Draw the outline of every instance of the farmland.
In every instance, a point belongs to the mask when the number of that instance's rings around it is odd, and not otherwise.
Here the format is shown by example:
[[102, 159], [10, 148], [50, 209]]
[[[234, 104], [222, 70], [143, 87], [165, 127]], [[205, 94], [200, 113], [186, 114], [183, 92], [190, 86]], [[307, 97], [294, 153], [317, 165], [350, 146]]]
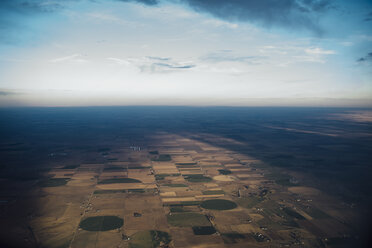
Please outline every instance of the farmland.
[[[338, 187], [345, 186], [340, 192], [332, 188], [334, 176], [324, 181], [319, 174], [331, 173], [327, 166], [313, 170], [314, 176], [307, 170], [306, 163], [318, 164], [325, 160], [331, 163], [330, 153], [317, 153], [322, 159], [309, 161], [304, 148], [297, 154], [297, 144], [292, 144], [293, 154], [288, 154], [278, 146], [275, 153], [270, 147], [284, 139], [280, 130], [271, 134], [271, 129], [258, 129], [246, 135], [221, 124], [214, 127], [220, 131], [208, 132], [197, 122], [187, 131], [179, 128], [186, 120], [165, 129], [151, 129], [133, 124], [124, 129], [119, 124], [106, 130], [104, 125], [97, 123], [97, 131], [81, 137], [77, 142], [73, 136], [49, 134], [58, 144], [47, 147], [42, 143], [31, 152], [25, 148], [27, 140], [13, 141], [3, 145], [3, 155], [8, 157], [8, 166], [3, 169], [7, 176], [1, 178], [1, 197], [0, 202], [4, 242], [18, 242], [18, 247], [126, 247], [130, 248], [155, 247], [304, 247], [348, 247], [348, 242], [358, 242], [361, 214], [368, 212], [363, 201], [368, 198], [362, 190], [355, 194], [349, 194], [355, 187], [346, 187], [347, 176], [342, 176], [345, 185], [339, 183]], [[328, 144], [339, 152], [340, 147], [333, 144], [334, 138], [329, 141], [329, 136], [316, 137], [317, 142]], [[241, 139], [250, 139], [249, 135], [261, 137], [248, 142]], [[304, 134], [291, 134], [298, 139], [302, 139]], [[69, 123], [60, 132], [68, 132]], [[236, 124], [235, 128], [243, 129], [244, 125]], [[262, 137], [275, 140], [275, 142], [266, 141]], [[272, 135], [260, 134], [264, 130]], [[299, 165], [293, 169], [295, 161]], [[16, 239], [23, 234], [24, 239]]]

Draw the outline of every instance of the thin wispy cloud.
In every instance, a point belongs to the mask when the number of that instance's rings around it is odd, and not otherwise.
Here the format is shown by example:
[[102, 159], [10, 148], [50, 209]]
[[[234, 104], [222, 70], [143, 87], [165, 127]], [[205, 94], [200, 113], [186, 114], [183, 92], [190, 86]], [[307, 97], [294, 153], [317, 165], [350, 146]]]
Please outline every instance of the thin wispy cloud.
[[327, 55], [336, 54], [336, 52], [332, 50], [325, 50], [321, 48], [317, 47], [313, 47], [315, 48], [309, 48], [305, 49], [305, 52], [309, 54], [323, 55]]
[[265, 58], [264, 56], [260, 56], [244, 55], [246, 56], [239, 55], [230, 50], [226, 50], [228, 51], [217, 51], [206, 55], [201, 57], [201, 60], [209, 62], [219, 63], [222, 62], [235, 62], [251, 64], [260, 64], [262, 60], [266, 59]]
[[130, 66], [138, 68], [141, 73], [168, 73], [186, 70], [196, 67], [196, 64], [186, 61], [177, 61], [173, 59], [168, 57], [146, 56], [147, 57], [128, 58], [122, 59], [124, 58], [106, 58], [109, 60], [119, 65], [126, 66]]
[[49, 62], [54, 63], [70, 62], [79, 63], [85, 63], [89, 61], [84, 57], [87, 57], [81, 54], [72, 54], [67, 56], [56, 58], [49, 60]]
[[10, 90], [0, 90], [0, 97], [3, 96], [10, 96], [15, 95], [20, 93]]

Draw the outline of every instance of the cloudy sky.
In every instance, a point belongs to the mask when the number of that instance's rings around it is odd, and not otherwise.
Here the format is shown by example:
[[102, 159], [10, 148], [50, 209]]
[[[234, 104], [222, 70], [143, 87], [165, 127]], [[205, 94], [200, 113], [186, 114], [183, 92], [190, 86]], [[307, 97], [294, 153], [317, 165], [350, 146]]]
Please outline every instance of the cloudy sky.
[[142, 105], [202, 105], [283, 106], [287, 105], [310, 106], [372, 106], [372, 1], [366, 0], [138, 0], [0, 0], [0, 106]]

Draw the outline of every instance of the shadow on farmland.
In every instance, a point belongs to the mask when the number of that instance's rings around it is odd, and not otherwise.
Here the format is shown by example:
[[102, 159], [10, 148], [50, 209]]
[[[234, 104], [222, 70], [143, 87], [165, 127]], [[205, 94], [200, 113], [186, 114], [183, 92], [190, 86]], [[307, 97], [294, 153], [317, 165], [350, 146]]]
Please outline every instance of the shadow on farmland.
[[[145, 146], [153, 142], [152, 137], [155, 133], [164, 132], [184, 136], [253, 157], [262, 161], [262, 166], [303, 173], [307, 177], [301, 178], [301, 183], [314, 185], [350, 203], [360, 203], [367, 207], [371, 202], [371, 195], [369, 191], [372, 187], [370, 161], [372, 161], [372, 125], [369, 121], [339, 118], [344, 114], [361, 110], [358, 109], [320, 108], [241, 108], [215, 107], [202, 108], [186, 107], [87, 107], [85, 108], [13, 108], [0, 110], [0, 155], [1, 159], [0, 176], [0, 201], [2, 225], [1, 247], [10, 247], [8, 240], [19, 240], [19, 247], [35, 247], [37, 242], [27, 223], [34, 210], [39, 207], [33, 200], [34, 186], [45, 177], [45, 172], [58, 165], [72, 165], [89, 162], [98, 163], [106, 161], [103, 156], [97, 157], [97, 153], [103, 154], [112, 148], [124, 145]], [[28, 233], [26, 237], [19, 238], [19, 233]]]

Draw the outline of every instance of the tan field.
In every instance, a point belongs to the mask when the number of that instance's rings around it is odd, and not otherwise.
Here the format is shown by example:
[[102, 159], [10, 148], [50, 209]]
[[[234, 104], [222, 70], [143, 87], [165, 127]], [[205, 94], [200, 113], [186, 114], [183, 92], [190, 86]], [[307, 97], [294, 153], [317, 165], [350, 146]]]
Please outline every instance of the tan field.
[[170, 197], [168, 198], [162, 198], [162, 201], [165, 202], [177, 202], [190, 201], [194, 201], [197, 199], [194, 197]]
[[129, 189], [150, 189], [157, 188], [156, 184], [151, 184], [133, 183], [115, 183], [111, 184], [98, 184], [96, 187], [99, 189], [108, 190], [112, 190]]
[[235, 181], [235, 178], [231, 176], [221, 175], [220, 176], [216, 176], [212, 178], [217, 181], [230, 182]]

